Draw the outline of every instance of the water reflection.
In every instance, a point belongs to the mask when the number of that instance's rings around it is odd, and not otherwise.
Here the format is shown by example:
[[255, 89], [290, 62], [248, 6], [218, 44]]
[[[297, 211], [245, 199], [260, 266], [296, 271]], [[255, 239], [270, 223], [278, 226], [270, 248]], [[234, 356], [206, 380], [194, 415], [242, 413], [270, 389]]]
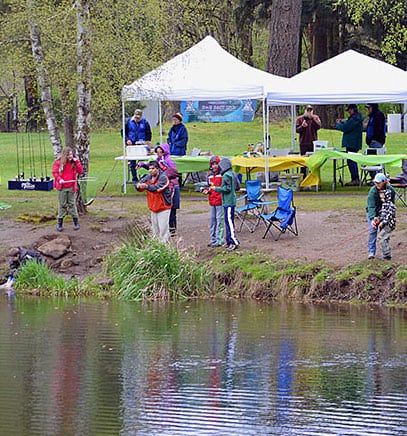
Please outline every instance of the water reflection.
[[273, 434], [316, 435], [407, 434], [407, 319], [405, 311], [397, 309], [354, 307], [337, 305], [265, 304], [235, 301], [223, 302], [204, 301], [170, 304], [138, 304], [132, 303], [33, 299], [0, 295], [0, 434], [79, 435], [108, 435]]

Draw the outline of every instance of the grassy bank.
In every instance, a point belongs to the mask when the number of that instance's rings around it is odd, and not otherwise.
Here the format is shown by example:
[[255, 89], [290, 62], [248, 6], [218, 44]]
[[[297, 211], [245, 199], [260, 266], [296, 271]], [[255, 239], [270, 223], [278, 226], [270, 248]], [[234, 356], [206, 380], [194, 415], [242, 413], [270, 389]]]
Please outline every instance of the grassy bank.
[[74, 297], [82, 295], [123, 299], [129, 301], [162, 300], [169, 301], [194, 298], [250, 298], [265, 301], [286, 299], [305, 302], [337, 302], [368, 303], [407, 306], [407, 266], [380, 261], [365, 261], [342, 268], [335, 267], [326, 263], [276, 262], [267, 255], [257, 253], [250, 253], [244, 256], [232, 254], [220, 254], [204, 265], [193, 256], [178, 252], [176, 247], [138, 237], [125, 242], [121, 248], [109, 256], [105, 263], [105, 279], [89, 277], [85, 282], [77, 279], [64, 280], [46, 266], [35, 262], [28, 263], [21, 268], [16, 281], [16, 289], [21, 292], [45, 296], [65, 296]]

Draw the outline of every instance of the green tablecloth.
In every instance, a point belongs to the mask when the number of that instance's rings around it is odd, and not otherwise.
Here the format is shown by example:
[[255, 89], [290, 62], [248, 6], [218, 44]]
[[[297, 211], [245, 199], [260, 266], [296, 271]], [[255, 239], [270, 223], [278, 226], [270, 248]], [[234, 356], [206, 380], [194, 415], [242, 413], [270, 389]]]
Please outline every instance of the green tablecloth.
[[325, 150], [321, 149], [310, 156], [306, 162], [306, 164], [310, 171], [310, 173], [302, 183], [301, 186], [311, 186], [320, 184], [320, 169], [325, 162], [330, 159], [343, 159], [345, 160], [350, 159], [361, 165], [365, 165], [369, 166], [383, 164], [394, 167], [401, 168], [402, 159], [407, 157], [407, 155], [401, 154], [393, 155], [389, 154], [379, 155], [366, 155], [359, 153], [348, 153], [332, 150]]

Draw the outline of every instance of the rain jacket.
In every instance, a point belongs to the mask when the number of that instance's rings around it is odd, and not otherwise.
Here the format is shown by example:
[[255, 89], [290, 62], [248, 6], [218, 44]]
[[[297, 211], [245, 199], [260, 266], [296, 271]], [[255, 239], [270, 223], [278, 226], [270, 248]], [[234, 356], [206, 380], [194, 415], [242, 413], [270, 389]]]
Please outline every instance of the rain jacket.
[[346, 147], [347, 151], [358, 152], [362, 147], [363, 116], [359, 112], [355, 112], [346, 120], [342, 122], [336, 123], [336, 129], [343, 132], [342, 143], [342, 147]]
[[236, 206], [236, 193], [235, 188], [236, 186], [235, 175], [232, 170], [231, 160], [224, 158], [219, 162], [220, 172], [222, 176], [222, 183], [220, 187], [215, 187], [215, 192], [220, 192], [222, 196], [222, 206]]
[[[55, 189], [60, 190], [64, 188], [73, 188], [73, 192], [77, 192], [77, 184], [76, 180], [78, 174], [82, 174], [83, 170], [82, 166], [79, 159], [75, 158], [72, 162], [68, 162], [66, 163], [61, 173], [60, 170], [59, 172], [61, 160], [59, 157], [54, 163], [52, 168], [52, 172], [54, 179], [54, 185]], [[65, 181], [70, 181], [69, 183], [65, 183], [61, 184], [60, 181], [61, 179]]]

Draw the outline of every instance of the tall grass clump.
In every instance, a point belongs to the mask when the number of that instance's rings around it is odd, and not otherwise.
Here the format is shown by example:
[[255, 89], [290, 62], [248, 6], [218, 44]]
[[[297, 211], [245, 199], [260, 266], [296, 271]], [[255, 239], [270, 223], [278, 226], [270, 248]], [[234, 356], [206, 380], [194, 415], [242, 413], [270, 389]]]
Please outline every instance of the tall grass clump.
[[143, 239], [143, 241], [132, 239], [124, 244], [119, 250], [111, 254], [107, 260], [106, 265], [107, 272], [113, 281], [113, 292], [117, 297], [127, 300], [171, 300], [191, 298], [207, 294], [209, 287], [209, 279], [204, 266], [198, 263], [186, 253], [179, 252], [175, 246], [162, 243], [154, 239]]
[[36, 260], [27, 262], [20, 267], [16, 276], [15, 286], [17, 290], [24, 290], [35, 291], [42, 295], [58, 296], [63, 295], [75, 295], [79, 290], [79, 281], [76, 279], [67, 280], [53, 272], [45, 263], [38, 263]]

